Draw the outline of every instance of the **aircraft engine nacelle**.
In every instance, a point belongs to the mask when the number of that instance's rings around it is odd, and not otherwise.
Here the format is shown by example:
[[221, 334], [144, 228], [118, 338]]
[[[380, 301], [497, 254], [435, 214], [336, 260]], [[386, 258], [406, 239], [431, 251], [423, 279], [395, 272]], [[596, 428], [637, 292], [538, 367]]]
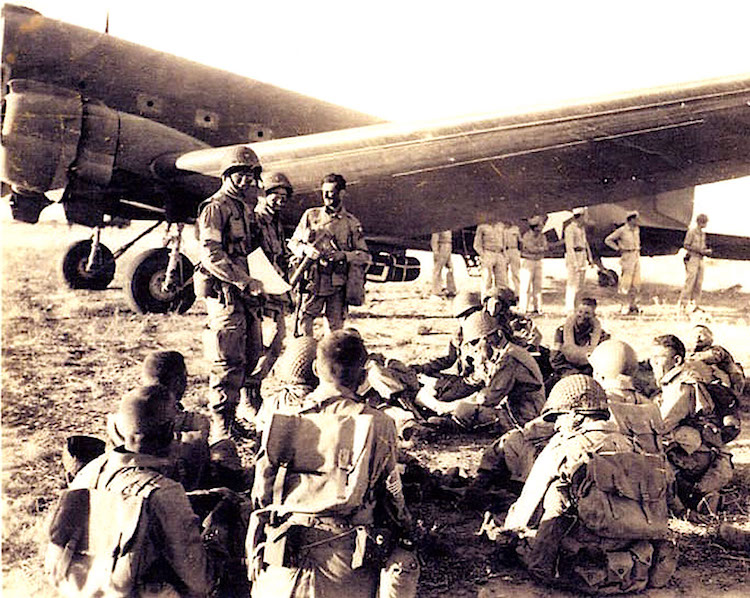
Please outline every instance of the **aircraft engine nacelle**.
[[66, 186], [72, 175], [90, 184], [106, 186], [111, 180], [118, 137], [119, 120], [117, 112], [97, 103], [87, 101], [73, 91], [29, 80], [12, 80], [9, 85], [10, 91], [4, 98], [1, 154], [2, 178], [23, 193], [41, 193]]

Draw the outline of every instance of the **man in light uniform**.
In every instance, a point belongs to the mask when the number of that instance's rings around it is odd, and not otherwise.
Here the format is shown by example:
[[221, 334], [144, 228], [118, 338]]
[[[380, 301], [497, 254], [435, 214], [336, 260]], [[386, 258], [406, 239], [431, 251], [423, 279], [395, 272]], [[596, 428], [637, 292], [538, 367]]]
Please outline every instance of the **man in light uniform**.
[[482, 274], [482, 296], [487, 296], [501, 287], [507, 287], [507, 270], [508, 266], [505, 254], [505, 226], [502, 220], [490, 223], [484, 223], [477, 226], [473, 247], [479, 256]]
[[565, 299], [565, 308], [568, 313], [572, 313], [575, 309], [579, 295], [583, 289], [587, 267], [593, 260], [584, 227], [585, 208], [574, 208], [573, 213], [573, 219], [564, 231], [565, 255], [565, 260], [567, 272], [567, 279]]
[[520, 289], [519, 293], [520, 303], [520, 309], [525, 313], [542, 313], [543, 260], [548, 247], [548, 243], [542, 232], [542, 217], [534, 216], [528, 220], [529, 230], [525, 232], [521, 238], [521, 253]]
[[506, 227], [504, 232], [505, 242], [505, 252], [510, 274], [510, 280], [513, 289], [518, 295], [520, 291], [520, 280], [519, 276], [521, 260], [521, 254], [520, 250], [521, 242], [521, 237], [520, 230], [517, 224], [511, 222]]
[[687, 251], [687, 256], [685, 260], [686, 274], [685, 284], [678, 301], [678, 309], [682, 311], [692, 307], [693, 312], [698, 310], [702, 287], [704, 272], [703, 256], [711, 256], [712, 250], [707, 247], [705, 228], [708, 222], [708, 217], [704, 214], [699, 214], [696, 218], [695, 225], [688, 229], [684, 240], [683, 247]]
[[[432, 233], [431, 238], [431, 249], [433, 253], [433, 263], [432, 294], [438, 296], [452, 297], [456, 295], [456, 288], [451, 259], [452, 253], [452, 232], [449, 230]], [[443, 284], [443, 270], [445, 270], [445, 284]]]
[[641, 283], [640, 272], [640, 229], [638, 225], [638, 211], [632, 211], [627, 214], [626, 223], [619, 227], [605, 238], [604, 242], [607, 246], [620, 253], [621, 274], [620, 279], [620, 292], [622, 296], [622, 313], [635, 314], [639, 312], [637, 301]]
[[252, 150], [244, 146], [236, 146], [229, 151], [222, 169], [222, 185], [219, 191], [201, 205], [196, 225], [200, 247], [200, 263], [195, 273], [196, 295], [205, 297], [207, 313], [207, 328], [204, 334], [205, 357], [211, 364], [208, 401], [211, 413], [211, 434], [213, 442], [232, 436], [249, 437], [251, 433], [234, 421], [241, 391], [246, 386], [262, 352], [261, 299], [262, 283], [250, 274], [246, 257], [258, 246], [258, 232], [252, 210], [256, 200], [261, 169]]
[[328, 332], [343, 328], [346, 311], [346, 291], [350, 265], [364, 266], [371, 261], [360, 222], [343, 205], [346, 182], [343, 176], [333, 173], [324, 177], [321, 183], [323, 206], [309, 209], [304, 213], [289, 242], [290, 251], [299, 259], [310, 258], [315, 262], [307, 272], [307, 292], [302, 296], [300, 309], [301, 317], [300, 323], [303, 335], [312, 335], [314, 319], [324, 311]]

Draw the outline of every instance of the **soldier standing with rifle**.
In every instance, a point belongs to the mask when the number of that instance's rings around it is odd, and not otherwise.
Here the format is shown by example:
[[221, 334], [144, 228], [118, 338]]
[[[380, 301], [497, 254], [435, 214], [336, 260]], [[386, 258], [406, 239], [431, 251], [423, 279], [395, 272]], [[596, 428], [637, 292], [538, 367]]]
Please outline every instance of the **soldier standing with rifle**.
[[355, 280], [355, 268], [364, 268], [371, 260], [359, 221], [343, 207], [343, 198], [346, 182], [343, 176], [333, 173], [324, 177], [321, 183], [323, 206], [309, 209], [304, 213], [289, 243], [289, 248], [297, 259], [298, 265], [290, 281], [293, 286], [302, 276], [295, 328], [295, 337], [300, 327], [302, 335], [312, 336], [314, 319], [324, 312], [328, 332], [343, 328], [347, 306], [357, 300], [349, 293], [357, 291], [361, 294], [364, 277], [356, 277], [361, 280], [358, 290], [353, 288]]

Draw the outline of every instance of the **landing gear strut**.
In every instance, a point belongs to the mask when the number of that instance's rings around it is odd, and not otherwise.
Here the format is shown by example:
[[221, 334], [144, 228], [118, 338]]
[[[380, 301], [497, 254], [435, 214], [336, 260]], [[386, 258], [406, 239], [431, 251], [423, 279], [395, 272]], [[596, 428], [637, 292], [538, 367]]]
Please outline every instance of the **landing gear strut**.
[[166, 247], [152, 249], [144, 252], [134, 261], [129, 272], [126, 287], [127, 298], [132, 308], [139, 313], [163, 313], [172, 312], [185, 313], [196, 300], [193, 285], [193, 264], [180, 250], [183, 224], [177, 224], [176, 234], [171, 234], [172, 225], [169, 224], [165, 241]]
[[71, 289], [83, 289], [100, 290], [105, 289], [114, 278], [115, 270], [115, 258], [110, 250], [104, 245], [100, 243], [100, 234], [101, 230], [96, 228], [92, 239], [75, 242], [68, 249], [63, 257], [62, 266], [63, 278]]

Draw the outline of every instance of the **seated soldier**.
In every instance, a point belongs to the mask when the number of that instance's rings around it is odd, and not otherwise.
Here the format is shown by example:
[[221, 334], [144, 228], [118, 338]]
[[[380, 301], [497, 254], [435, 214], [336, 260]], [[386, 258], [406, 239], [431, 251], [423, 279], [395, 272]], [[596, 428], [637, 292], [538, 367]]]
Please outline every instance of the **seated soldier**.
[[731, 481], [733, 474], [731, 455], [725, 448], [722, 433], [725, 424], [707, 387], [685, 363], [685, 346], [675, 335], [668, 334], [654, 338], [650, 362], [660, 388], [655, 399], [663, 418], [667, 456], [675, 472], [677, 496], [684, 507], [705, 514], [715, 513], [720, 505], [721, 489]]
[[455, 365], [459, 368], [459, 375], [463, 366], [460, 359], [460, 351], [462, 343], [461, 326], [468, 316], [480, 310], [482, 306], [480, 294], [474, 291], [462, 291], [453, 299], [453, 315], [458, 320], [459, 326], [451, 337], [446, 355], [431, 360], [422, 364], [411, 365], [411, 367], [416, 373], [434, 377]]
[[[155, 593], [170, 586], [180, 596], [206, 596], [213, 585], [213, 564], [202, 541], [199, 520], [193, 510], [182, 485], [166, 476], [163, 471], [171, 466], [169, 454], [174, 435], [173, 430], [176, 412], [173, 398], [163, 386], [153, 385], [138, 388], [123, 397], [115, 417], [117, 428], [123, 436], [124, 444], [95, 459], [80, 471], [71, 485], [71, 489], [99, 489], [119, 495], [136, 495], [148, 498], [148, 528], [139, 547], [142, 554], [134, 557], [142, 559], [138, 571], [138, 579], [131, 580], [135, 596], [147, 589]], [[90, 527], [87, 532], [89, 538], [119, 523], [116, 519], [119, 511], [97, 514], [106, 518], [98, 520], [92, 515], [88, 523], [102, 526], [101, 530]]]
[[587, 358], [596, 346], [610, 336], [603, 329], [596, 315], [597, 302], [595, 298], [589, 297], [583, 297], [573, 314], [567, 317], [565, 323], [556, 329], [553, 347], [550, 356], [551, 365], [554, 371], [552, 385], [563, 376], [576, 373], [591, 375], [592, 370]]
[[[247, 557], [253, 597], [287, 597], [340, 596], [369, 598], [375, 596], [380, 583], [380, 595], [394, 595], [387, 592], [398, 586], [400, 596], [415, 596], [419, 567], [411, 540], [412, 521], [405, 504], [396, 459], [396, 433], [393, 421], [378, 410], [366, 405], [355, 392], [366, 377], [365, 366], [368, 355], [361, 337], [353, 330], [338, 330], [324, 337], [318, 344], [315, 362], [320, 384], [291, 415], [311, 418], [325, 416], [353, 419], [363, 415], [372, 428], [371, 449], [361, 454], [370, 456], [350, 477], [359, 480], [358, 472], [362, 474], [363, 487], [353, 493], [349, 485], [333, 494], [313, 494], [340, 482], [341, 475], [329, 480], [325, 473], [315, 471], [314, 480], [310, 481], [309, 462], [304, 471], [295, 469], [296, 459], [307, 459], [325, 447], [318, 445], [322, 431], [314, 434], [315, 446], [299, 447], [304, 435], [291, 432], [284, 443], [273, 435], [279, 431], [277, 416], [265, 427], [263, 445], [257, 461], [253, 495], [255, 510], [248, 535]], [[369, 538], [386, 537], [374, 530], [386, 527], [396, 540], [396, 547], [383, 563], [365, 559]], [[276, 559], [269, 553], [276, 548], [271, 536], [284, 525], [293, 532], [285, 541], [285, 546]], [[284, 466], [285, 476], [279, 477], [279, 466]], [[274, 457], [272, 450], [288, 456]], [[302, 512], [294, 510], [303, 503]], [[265, 521], [263, 512], [270, 515]], [[341, 449], [335, 451], [342, 458]]]
[[741, 365], [733, 359], [732, 355], [723, 347], [713, 344], [713, 334], [707, 326], [699, 324], [692, 328], [687, 348], [691, 351], [685, 355], [685, 362], [694, 368], [703, 376], [705, 383], [716, 381], [730, 388], [739, 396], [743, 393], [745, 381], [744, 371]]
[[317, 345], [315, 338], [311, 336], [300, 336], [288, 340], [287, 344], [276, 365], [276, 373], [282, 386], [281, 390], [272, 398], [264, 400], [258, 418], [258, 425], [261, 429], [270, 419], [271, 415], [276, 412], [285, 412], [298, 408], [306, 396], [312, 392], [318, 385], [318, 379], [313, 369]]
[[514, 546], [518, 556], [536, 578], [543, 582], [585, 593], [599, 595], [634, 591], [665, 585], [676, 568], [676, 547], [668, 538], [667, 479], [663, 455], [642, 454], [630, 439], [623, 435], [609, 418], [606, 395], [600, 385], [589, 376], [575, 374], [564, 378], [553, 388], [544, 410], [545, 417], [554, 422], [556, 432], [535, 462], [519, 498], [511, 507], [499, 535]]
[[207, 416], [193, 411], [186, 411], [181, 401], [187, 387], [187, 378], [188, 374], [183, 355], [177, 351], [154, 351], [147, 356], [143, 363], [141, 381], [143, 385], [161, 384], [169, 390], [175, 401], [177, 409], [177, 414], [175, 424], [175, 432], [179, 434], [183, 433], [198, 432], [207, 441], [211, 422]]
[[[638, 366], [637, 357], [631, 346], [621, 341], [610, 339], [598, 345], [591, 354], [590, 361], [594, 371], [594, 378], [604, 388], [613, 418], [622, 433], [632, 437], [648, 452], [662, 452], [661, 441], [662, 425], [659, 410], [650, 400], [635, 390], [632, 376]], [[544, 416], [539, 416], [519, 429], [514, 429], [504, 434], [484, 451], [478, 469], [477, 476], [473, 484], [478, 490], [493, 487], [501, 487], [518, 492], [527, 478], [536, 458], [546, 445], [555, 432], [553, 423]]]
[[[205, 415], [185, 410], [181, 402], [187, 386], [187, 370], [182, 354], [176, 351], [156, 351], [148, 355], [143, 363], [142, 380], [146, 385], [159, 384], [167, 389], [175, 405], [175, 441], [170, 448], [174, 466], [171, 477], [182, 484], [188, 491], [215, 487], [226, 486], [236, 490], [244, 490], [248, 483], [247, 475], [244, 470], [234, 441], [228, 438], [222, 439], [211, 445], [208, 444], [210, 421]], [[111, 445], [115, 447], [124, 445], [124, 436], [118, 428], [116, 414], [109, 414], [107, 418], [107, 431]]]
[[509, 342], [500, 330], [496, 321], [483, 311], [471, 315], [463, 325], [463, 351], [467, 353], [467, 360], [472, 364], [473, 374], [464, 380], [467, 387], [475, 387], [475, 392], [470, 396], [452, 401], [447, 401], [426, 392], [420, 392], [416, 399], [419, 404], [449, 419], [433, 420], [433, 424], [454, 422], [464, 429], [492, 429], [502, 434], [510, 429], [522, 426], [536, 417], [541, 411], [545, 398], [542, 376], [536, 361], [527, 351]]

